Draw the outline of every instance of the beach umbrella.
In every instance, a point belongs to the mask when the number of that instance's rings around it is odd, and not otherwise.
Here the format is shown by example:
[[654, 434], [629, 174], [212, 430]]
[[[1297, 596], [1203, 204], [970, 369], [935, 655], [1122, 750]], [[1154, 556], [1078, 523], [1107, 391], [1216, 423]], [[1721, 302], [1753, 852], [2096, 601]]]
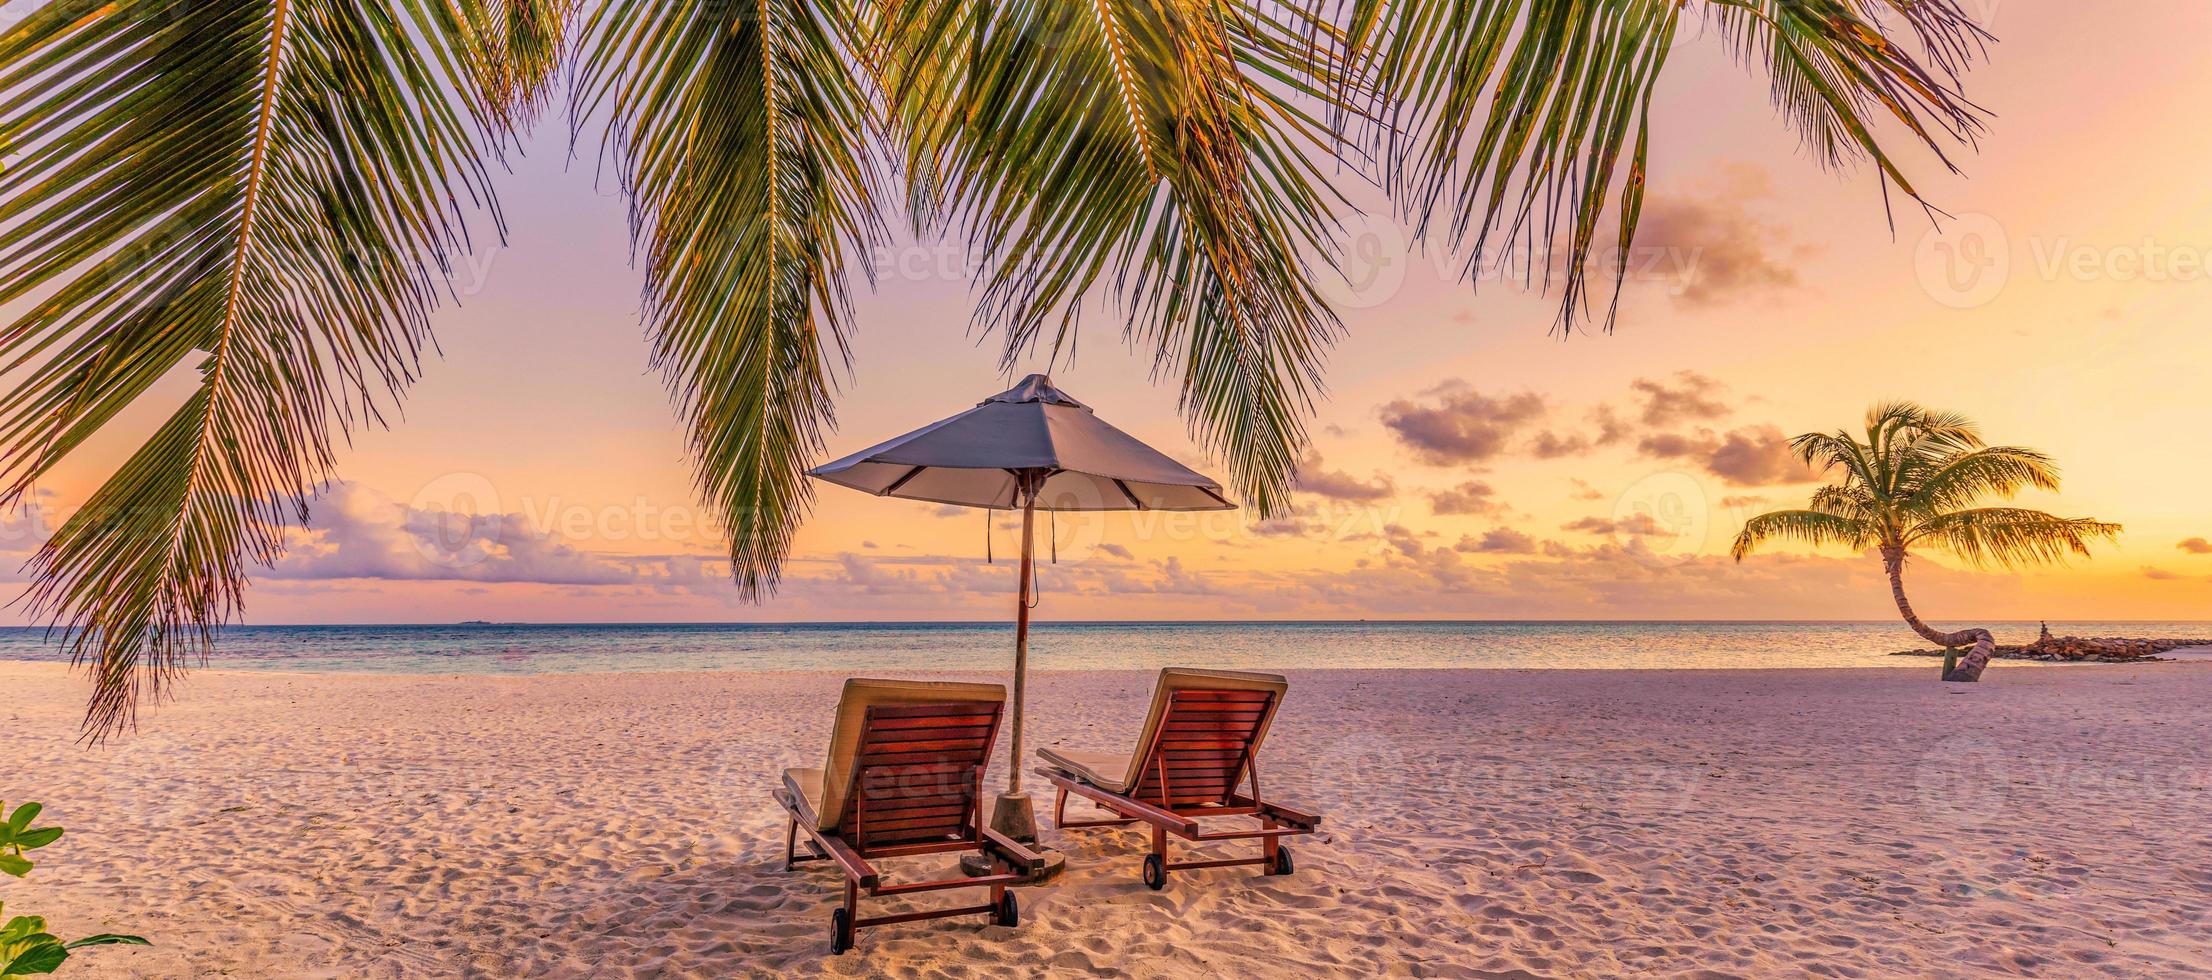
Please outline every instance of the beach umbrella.
[[1046, 375], [1032, 374], [1010, 389], [978, 403], [976, 407], [809, 471], [815, 478], [872, 494], [1022, 513], [1012, 701], [1011, 758], [1007, 792], [1000, 799], [991, 824], [998, 830], [1034, 838], [1035, 826], [1027, 798], [1021, 795], [1023, 716], [1030, 609], [1034, 606], [1034, 524], [1037, 511], [1200, 511], [1233, 509], [1217, 482], [1190, 469], [1098, 418], [1090, 409], [1053, 386]]

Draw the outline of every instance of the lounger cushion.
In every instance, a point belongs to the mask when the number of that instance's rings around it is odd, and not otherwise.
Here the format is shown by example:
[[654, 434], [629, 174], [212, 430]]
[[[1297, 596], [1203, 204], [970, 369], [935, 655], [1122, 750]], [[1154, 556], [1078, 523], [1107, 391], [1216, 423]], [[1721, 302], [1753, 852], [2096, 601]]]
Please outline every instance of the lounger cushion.
[[799, 817], [812, 821], [821, 808], [824, 770], [816, 768], [790, 768], [783, 771], [783, 781], [785, 786], [805, 810]]
[[[1130, 754], [1110, 753], [1063, 749], [1038, 749], [1040, 757], [1101, 788], [1118, 793], [1133, 793], [1141, 779], [1141, 767], [1155, 737], [1173, 691], [1185, 690], [1267, 691], [1274, 693], [1277, 707], [1288, 686], [1287, 679], [1277, 674], [1170, 667], [1161, 670], [1149, 711]], [[1256, 751], [1273, 717], [1271, 709], [1255, 734], [1252, 748]]]
[[853, 764], [869, 707], [875, 705], [978, 701], [1003, 703], [1007, 695], [1003, 685], [954, 682], [856, 679], [846, 681], [837, 711], [832, 740], [823, 770], [822, 791], [815, 810], [821, 831], [836, 831], [852, 781]]
[[1083, 781], [1119, 792], [1123, 775], [1130, 766], [1127, 754], [1047, 747], [1038, 749], [1039, 757], [1060, 770]]

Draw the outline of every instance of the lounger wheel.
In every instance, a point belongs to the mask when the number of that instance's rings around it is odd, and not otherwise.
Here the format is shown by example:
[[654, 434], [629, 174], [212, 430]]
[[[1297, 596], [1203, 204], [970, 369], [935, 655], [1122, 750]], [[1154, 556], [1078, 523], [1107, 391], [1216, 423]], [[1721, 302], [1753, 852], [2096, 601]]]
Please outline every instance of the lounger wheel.
[[1007, 891], [1001, 898], [992, 919], [993, 925], [1012, 927], [1019, 925], [1019, 911], [1017, 899], [1013, 892]]
[[1145, 856], [1142, 871], [1142, 878], [1147, 887], [1155, 891], [1163, 889], [1166, 882], [1166, 869], [1164, 860], [1160, 855], [1154, 854]]
[[854, 931], [850, 917], [844, 908], [833, 909], [831, 920], [832, 932], [830, 946], [833, 955], [841, 955], [852, 948], [854, 944]]
[[1287, 876], [1294, 873], [1294, 865], [1291, 850], [1288, 846], [1277, 845], [1275, 860], [1269, 868], [1268, 874], [1275, 876]]

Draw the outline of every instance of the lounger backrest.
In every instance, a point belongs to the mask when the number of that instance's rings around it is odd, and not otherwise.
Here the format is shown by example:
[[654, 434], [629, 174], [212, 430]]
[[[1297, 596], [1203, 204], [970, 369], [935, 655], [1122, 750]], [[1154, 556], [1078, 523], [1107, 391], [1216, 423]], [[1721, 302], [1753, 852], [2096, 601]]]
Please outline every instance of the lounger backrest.
[[957, 832], [974, 818], [947, 811], [955, 807], [974, 809], [982, 770], [987, 764], [1006, 696], [1002, 685], [854, 679], [845, 683], [824, 775], [821, 830], [850, 832], [857, 817], [864, 840], [853, 841], [857, 848]]
[[1259, 748], [1287, 686], [1287, 679], [1273, 674], [1170, 668], [1163, 670], [1122, 791], [1142, 800], [1174, 808], [1229, 801]]

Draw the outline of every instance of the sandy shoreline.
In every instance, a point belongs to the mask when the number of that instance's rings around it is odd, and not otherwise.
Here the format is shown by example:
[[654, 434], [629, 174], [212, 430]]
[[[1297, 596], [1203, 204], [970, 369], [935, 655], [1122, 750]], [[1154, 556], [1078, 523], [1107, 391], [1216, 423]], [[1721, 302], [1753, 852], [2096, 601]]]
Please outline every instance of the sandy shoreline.
[[[824, 956], [833, 871], [780, 871], [781, 824], [767, 793], [783, 766], [818, 764], [840, 675], [827, 673], [574, 674], [511, 678], [200, 672], [134, 736], [92, 751], [73, 742], [83, 683], [54, 665], [0, 662], [10, 749], [20, 760], [0, 799], [40, 798], [68, 833], [26, 881], [0, 882], [10, 912], [46, 914], [57, 932], [137, 931], [158, 947], [85, 951], [68, 976], [921, 975], [963, 978], [1050, 967], [1148, 977], [1244, 971], [1409, 976], [2176, 974], [2212, 971], [2212, 666], [2197, 664], [2001, 669], [1979, 687], [1933, 684], [1923, 668], [1732, 671], [1298, 671], [1263, 763], [1270, 794], [1327, 813], [1325, 832], [1299, 845], [1297, 876], [1261, 879], [1245, 868], [1181, 875], [1160, 894], [1139, 885], [1134, 831], [1046, 832], [1071, 855], [1063, 879], [1023, 892], [1024, 926], [1011, 930], [962, 921], [871, 929], [854, 955]], [[1032, 744], [1111, 747], [1131, 736], [1151, 681], [1147, 673], [1041, 673], [1032, 681]], [[893, 864], [893, 873], [926, 874], [939, 858]]]

